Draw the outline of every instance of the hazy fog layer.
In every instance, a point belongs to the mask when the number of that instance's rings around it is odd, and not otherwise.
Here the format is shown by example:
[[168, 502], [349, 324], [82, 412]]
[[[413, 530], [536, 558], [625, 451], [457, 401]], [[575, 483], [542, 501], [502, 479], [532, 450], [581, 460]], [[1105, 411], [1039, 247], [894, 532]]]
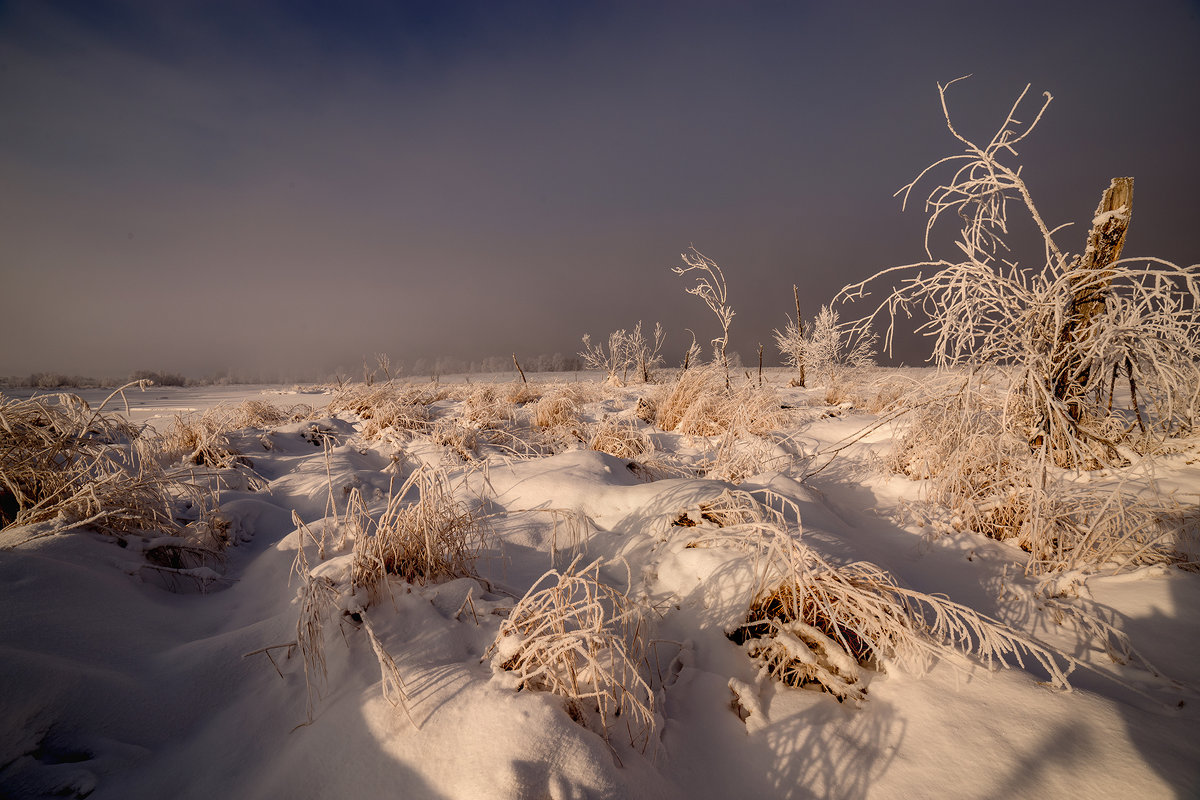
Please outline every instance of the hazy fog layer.
[[[356, 3], [190, 3], [29, 1], [0, 5], [0, 375], [46, 370], [98, 376], [151, 368], [201, 374], [230, 369], [280, 376], [357, 369], [364, 355], [385, 351], [397, 359], [575, 352], [581, 336], [661, 319], [674, 358], [695, 333], [704, 341], [719, 332], [711, 315], [668, 269], [690, 242], [725, 267], [735, 310], [731, 345], [748, 360], [792, 307], [791, 286], [799, 283], [808, 317], [843, 284], [923, 256], [920, 204], [903, 214], [893, 192], [955, 146], [941, 120], [935, 84], [974, 72], [950, 97], [965, 134], [988, 137], [1026, 83], [1057, 98], [1022, 154], [1027, 179], [1049, 223], [1081, 222], [1063, 243], [1078, 250], [1102, 187], [1115, 175], [1136, 176], [1134, 215], [1126, 251], [1194, 264], [1200, 117], [1200, 14], [1195, 3], [874, 3]], [[918, 362], [925, 353], [907, 342], [899, 357]]]

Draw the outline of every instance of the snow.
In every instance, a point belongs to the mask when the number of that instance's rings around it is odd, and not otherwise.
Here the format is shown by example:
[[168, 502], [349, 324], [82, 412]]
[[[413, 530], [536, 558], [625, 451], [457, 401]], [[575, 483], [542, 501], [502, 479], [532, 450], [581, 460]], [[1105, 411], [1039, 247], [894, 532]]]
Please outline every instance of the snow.
[[1114, 220], [1124, 220], [1129, 216], [1129, 212], [1126, 206], [1121, 206], [1116, 209], [1103, 212], [1095, 215], [1092, 221], [1093, 228], [1101, 227]]
[[[915, 590], [941, 593], [1078, 658], [1070, 692], [1050, 689], [1039, 667], [993, 671], [964, 657], [943, 659], [922, 675], [891, 666], [862, 672], [865, 700], [840, 702], [825, 692], [787, 687], [765, 676], [725, 631], [745, 617], [755, 574], [752, 556], [725, 547], [690, 547], [700, 529], [671, 525], [685, 512], [692, 520], [730, 484], [698, 477], [644, 481], [620, 458], [579, 448], [536, 459], [490, 459], [487, 466], [451, 463], [459, 498], [487, 514], [495, 537], [476, 565], [479, 575], [419, 587], [393, 579], [384, 598], [346, 594], [322, 631], [327, 671], [308, 722], [303, 657], [285, 646], [296, 639], [300, 582], [292, 569], [299, 547], [316, 575], [347, 586], [352, 554], [331, 544], [325, 558], [293, 522], [293, 510], [319, 537], [332, 496], [339, 505], [357, 487], [377, 517], [390, 487], [423, 461], [444, 455], [426, 441], [397, 436], [367, 441], [352, 414], [318, 421], [337, 442], [327, 451], [304, 437], [311, 421], [236, 437], [266, 490], [231, 480], [220, 501], [235, 541], [221, 564], [197, 567], [169, 585], [148, 566], [140, 547], [119, 547], [110, 537], [82, 529], [0, 552], [0, 797], [147, 797], [669, 798], [1174, 797], [1200, 794], [1200, 574], [1160, 565], [1120, 575], [1072, 575], [1062, 585], [1119, 628], [1160, 675], [1114, 662], [1037, 600], [1035, 580], [1022, 575], [1022, 551], [964, 530], [933, 537], [901, 513], [919, 494], [919, 483], [884, 473], [875, 464], [901, 429], [884, 425], [841, 453], [827, 469], [804, 481], [816, 454], [863, 430], [877, 418], [856, 408], [824, 409], [820, 389], [778, 389], [796, 411], [788, 458], [739, 488], [768, 488], [798, 504], [803, 540], [835, 564], [861, 559], [877, 563]], [[497, 663], [516, 653], [522, 641], [511, 634], [486, 655], [511, 607], [549, 568], [565, 568], [577, 556], [602, 560], [601, 579], [654, 610], [647, 659], [657, 694], [658, 729], [644, 753], [617, 734], [609, 740], [574, 721], [556, 695], [516, 688]], [[242, 390], [171, 390], [130, 409], [135, 420], [166, 424], [167, 415], [244, 396], [281, 402], [279, 394]], [[1200, 481], [1200, 464], [1183, 456], [1164, 460], [1153, 477], [1189, 504]], [[386, 700], [364, 616], [401, 675], [408, 711]], [[610, 388], [583, 412], [591, 420], [635, 407], [641, 389]], [[698, 452], [710, 442], [654, 432], [657, 449]], [[817, 630], [798, 625], [785, 642], [814, 661]], [[821, 644], [823, 659], [845, 658], [841, 650]]]

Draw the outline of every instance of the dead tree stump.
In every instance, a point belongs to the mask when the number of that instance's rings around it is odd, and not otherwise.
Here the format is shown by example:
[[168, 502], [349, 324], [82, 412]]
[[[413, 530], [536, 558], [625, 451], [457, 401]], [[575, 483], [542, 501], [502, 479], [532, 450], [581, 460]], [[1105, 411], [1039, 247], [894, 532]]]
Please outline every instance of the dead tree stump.
[[1120, 258], [1131, 216], [1133, 185], [1133, 177], [1114, 178], [1103, 194], [1096, 211], [1083, 254], [1069, 267], [1067, 275], [1072, 295], [1065, 322], [1059, 338], [1055, 372], [1054, 391], [1056, 398], [1065, 402], [1072, 421], [1079, 423], [1082, 413], [1082, 399], [1091, 380], [1090, 366], [1081, 359], [1082, 343], [1094, 334], [1093, 328], [1096, 318], [1103, 314], [1113, 275], [1109, 267]]

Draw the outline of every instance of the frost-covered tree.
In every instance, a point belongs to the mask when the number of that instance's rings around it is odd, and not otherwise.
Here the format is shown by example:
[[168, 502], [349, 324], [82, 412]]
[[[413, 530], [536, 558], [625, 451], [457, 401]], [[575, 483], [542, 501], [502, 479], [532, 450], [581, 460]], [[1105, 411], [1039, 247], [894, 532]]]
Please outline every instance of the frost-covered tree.
[[824, 304], [812, 323], [810, 334], [802, 338], [800, 345], [807, 368], [817, 381], [832, 384], [842, 379], [847, 372], [873, 364], [877, 335], [865, 329], [840, 325], [838, 312]]
[[[940, 367], [1010, 365], [1009, 422], [1036, 447], [1047, 447], [1053, 461], [1063, 466], [1126, 461], [1133, 431], [1144, 441], [1137, 448], [1153, 447], [1149, 440], [1194, 428], [1200, 372], [1200, 271], [1154, 258], [1119, 258], [1131, 212], [1132, 178], [1116, 178], [1103, 196], [1082, 254], [1072, 255], [1061, 246], [1057, 236], [1064, 226], [1050, 228], [1035, 205], [1019, 166], [1008, 161], [1017, 155], [1016, 146], [1035, 129], [1052, 99], [1049, 93], [1023, 128], [1016, 115], [1030, 88], [1025, 88], [990, 141], [982, 145], [962, 135], [954, 126], [945, 98], [950, 84], [938, 87], [946, 126], [964, 151], [937, 161], [901, 190], [906, 204], [916, 185], [937, 168], [953, 166], [948, 180], [932, 189], [927, 198], [926, 261], [886, 269], [864, 282], [843, 289], [842, 297], [863, 297], [868, 287], [890, 279], [898, 283], [859, 328], [885, 313], [890, 319], [886, 340], [889, 348], [896, 314], [918, 311], [929, 320], [917, 329], [934, 339], [933, 359]], [[1018, 209], [1040, 234], [1040, 243], [1023, 265], [1008, 247], [1009, 209]], [[945, 258], [933, 256], [930, 233], [943, 218], [960, 224], [955, 246]], [[1117, 378], [1124, 377], [1129, 392], [1118, 392]]]
[[800, 304], [798, 287], [794, 285], [793, 289], [796, 311], [796, 317], [794, 321], [789, 318], [783, 331], [776, 329], [772, 331], [778, 348], [786, 363], [796, 369], [799, 374], [798, 386], [804, 387], [806, 383], [805, 340], [804, 326], [800, 311]]
[[[941, 368], [955, 368], [952, 380], [929, 382], [944, 387], [908, 402], [916, 417], [899, 448], [894, 469], [927, 482], [928, 498], [954, 515], [958, 525], [1015, 543], [1029, 553], [1029, 571], [1041, 574], [1105, 568], [1111, 570], [1180, 559], [1179, 540], [1188, 535], [1176, 498], [1071, 479], [1076, 470], [1133, 467], [1152, 470], [1156, 455], [1180, 446], [1170, 440], [1195, 431], [1200, 364], [1200, 270], [1152, 258], [1120, 257], [1132, 206], [1132, 178], [1115, 178], [1104, 193], [1079, 256], [1060, 245], [1061, 226], [1050, 227], [1037, 209], [1016, 159], [1016, 146], [1034, 130], [1052, 99], [1048, 93], [1024, 126], [1016, 117], [1029, 88], [1022, 92], [989, 142], [980, 144], [959, 133], [951, 119], [945, 93], [953, 83], [938, 87], [946, 126], [963, 151], [935, 162], [900, 191], [907, 201], [918, 182], [940, 167], [953, 168], [927, 195], [926, 261], [889, 268], [840, 293], [849, 298], [865, 296], [868, 288], [886, 281], [892, 284], [875, 310], [855, 324], [862, 329], [880, 315], [889, 316], [888, 343], [897, 314], [919, 313], [927, 320], [917, 329], [933, 339], [932, 361]], [[1031, 222], [1041, 239], [1026, 255], [1009, 249], [1010, 212]], [[955, 245], [942, 257], [934, 256], [932, 230], [944, 219], [959, 224]]]

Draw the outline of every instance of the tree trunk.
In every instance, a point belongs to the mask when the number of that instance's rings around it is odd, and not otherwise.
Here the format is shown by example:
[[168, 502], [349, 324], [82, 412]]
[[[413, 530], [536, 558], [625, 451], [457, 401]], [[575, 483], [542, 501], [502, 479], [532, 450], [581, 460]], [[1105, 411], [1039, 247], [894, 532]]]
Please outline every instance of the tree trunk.
[[1068, 277], [1072, 293], [1070, 308], [1059, 341], [1061, 357], [1056, 359], [1055, 396], [1066, 403], [1072, 420], [1079, 423], [1082, 412], [1082, 399], [1090, 379], [1090, 368], [1080, 357], [1084, 340], [1092, 335], [1093, 320], [1104, 312], [1107, 296], [1111, 287], [1112, 271], [1108, 267], [1119, 259], [1123, 248], [1132, 208], [1133, 177], [1113, 178], [1101, 198], [1083, 254], [1069, 268]]
[[1131, 216], [1133, 187], [1133, 177], [1114, 178], [1105, 192], [1097, 209], [1084, 253], [1072, 270], [1071, 279], [1074, 295], [1074, 308], [1079, 328], [1085, 328], [1095, 316], [1103, 312], [1112, 274], [1107, 267], [1120, 258]]

